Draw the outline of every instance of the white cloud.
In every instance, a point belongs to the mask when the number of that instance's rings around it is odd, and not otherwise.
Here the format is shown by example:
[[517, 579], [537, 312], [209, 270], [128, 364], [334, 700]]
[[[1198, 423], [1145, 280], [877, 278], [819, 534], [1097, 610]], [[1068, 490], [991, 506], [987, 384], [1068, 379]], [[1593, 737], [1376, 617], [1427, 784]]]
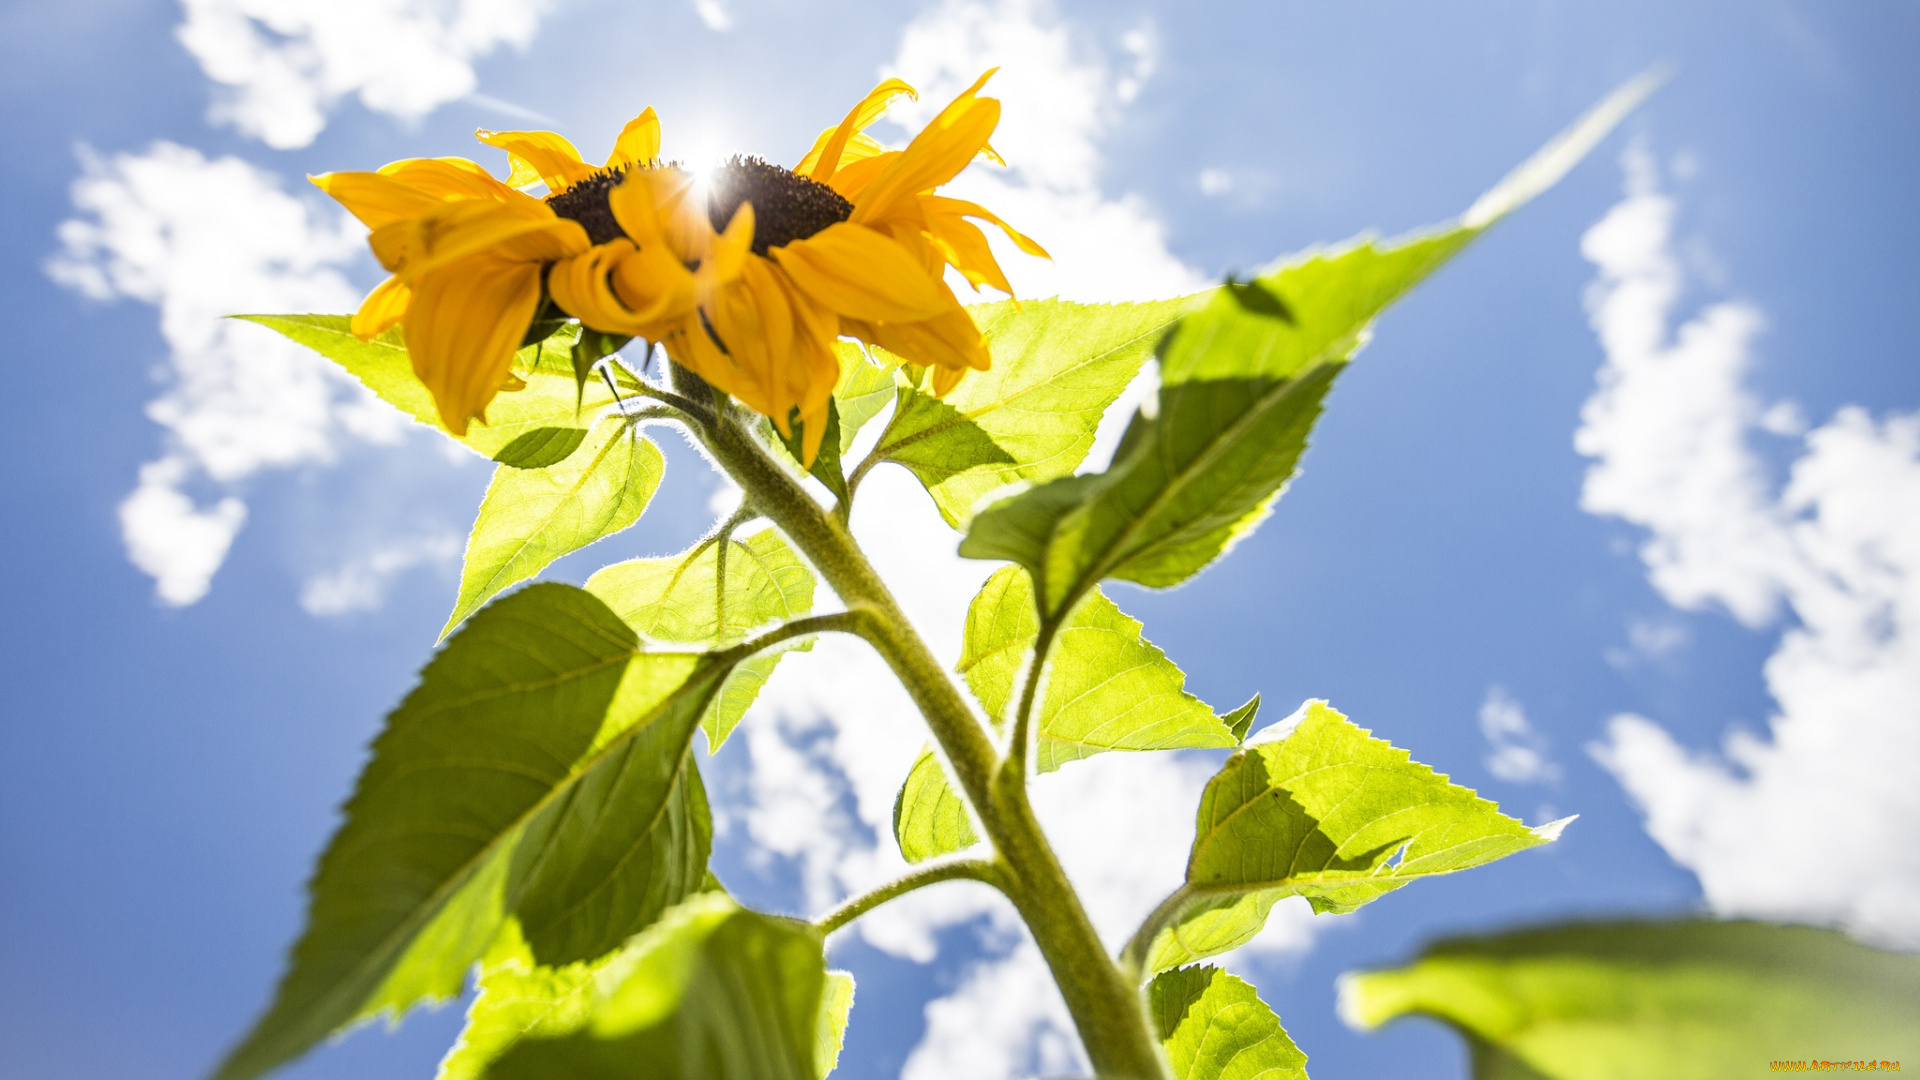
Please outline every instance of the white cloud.
[[1560, 778], [1560, 768], [1550, 758], [1546, 741], [1530, 724], [1520, 704], [1501, 687], [1489, 687], [1479, 711], [1479, 726], [1491, 749], [1485, 761], [1486, 768], [1497, 778], [1516, 783], [1552, 783]]
[[325, 128], [327, 111], [341, 98], [353, 93], [366, 108], [410, 122], [477, 89], [473, 61], [504, 45], [524, 48], [532, 39], [548, 4], [545, 0], [181, 0], [186, 16], [175, 34], [220, 90], [210, 118], [281, 149], [305, 147]]
[[1006, 956], [978, 962], [967, 972], [958, 991], [927, 1006], [927, 1033], [908, 1059], [901, 1073], [903, 1080], [969, 1080], [1028, 1075], [1068, 1075], [1085, 1070], [1072, 1023], [1042, 956], [1030, 941], [1022, 940]]
[[[162, 393], [148, 407], [148, 415], [167, 431], [167, 451], [142, 470], [140, 485], [122, 509], [123, 535], [134, 563], [155, 577], [162, 602], [188, 605], [202, 597], [245, 516], [236, 485], [262, 469], [330, 461], [342, 437], [389, 444], [398, 440], [408, 422], [313, 353], [262, 327], [224, 318], [234, 312], [341, 311], [355, 307], [359, 297], [340, 269], [360, 250], [359, 227], [284, 193], [275, 177], [233, 157], [210, 160], [193, 150], [161, 141], [144, 152], [100, 159], [88, 152], [71, 194], [80, 216], [59, 226], [60, 251], [47, 263], [52, 278], [96, 299], [131, 298], [155, 305], [169, 353]], [[212, 510], [197, 510], [185, 489], [200, 480], [224, 491]]]
[[378, 609], [384, 602], [387, 590], [395, 577], [407, 570], [430, 564], [446, 565], [458, 559], [463, 551], [460, 538], [451, 534], [433, 534], [382, 545], [350, 559], [335, 572], [310, 578], [303, 588], [300, 599], [302, 608], [313, 616], [333, 616]]
[[693, 0], [696, 13], [706, 27], [715, 32], [724, 33], [732, 27], [732, 19], [720, 0]]
[[1658, 724], [1638, 716], [1617, 716], [1594, 751], [1644, 810], [1649, 833], [1678, 861], [1698, 873], [1707, 900], [1717, 913], [1832, 923], [1879, 941], [1920, 948], [1920, 730], [1912, 704], [1920, 698], [1920, 416], [1896, 415], [1877, 420], [1854, 406], [1807, 434], [1783, 487], [1775, 488], [1749, 442], [1756, 430], [1792, 431], [1777, 410], [1763, 409], [1744, 385], [1760, 316], [1745, 304], [1714, 303], [1670, 333], [1684, 277], [1672, 238], [1675, 203], [1661, 192], [1646, 154], [1629, 155], [1629, 196], [1588, 233], [1582, 248], [1600, 270], [1588, 304], [1608, 357], [1576, 441], [1593, 458], [1582, 505], [1649, 529], [1643, 555], [1653, 585], [1675, 606], [1693, 610], [1716, 600], [1748, 625], [1763, 626], [1783, 611], [1792, 617], [1763, 673], [1776, 707], [1765, 736], [1735, 731], [1716, 755], [1686, 750]]

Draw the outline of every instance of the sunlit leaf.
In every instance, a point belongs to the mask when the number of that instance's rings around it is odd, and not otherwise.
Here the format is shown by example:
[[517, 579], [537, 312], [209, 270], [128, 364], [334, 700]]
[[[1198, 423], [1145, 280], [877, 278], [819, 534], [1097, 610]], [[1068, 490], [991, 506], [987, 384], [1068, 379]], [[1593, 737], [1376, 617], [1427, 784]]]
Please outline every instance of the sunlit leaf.
[[[812, 610], [816, 577], [777, 530], [767, 529], [744, 540], [702, 544], [673, 557], [623, 561], [604, 568], [590, 576], [584, 587], [604, 601], [643, 637], [656, 642], [712, 646], [735, 645], [753, 630], [806, 615]], [[811, 642], [801, 639], [783, 649], [760, 654], [739, 664], [730, 674], [702, 721], [711, 750], [717, 750], [757, 696], [785, 651], [809, 649]]]
[[1262, 520], [1293, 474], [1334, 378], [1359, 349], [1376, 317], [1500, 218], [1552, 184], [1651, 89], [1636, 79], [1555, 139], [1452, 224], [1388, 243], [1364, 239], [1336, 250], [1310, 254], [1246, 282], [1229, 282], [1169, 333], [1158, 347], [1161, 383], [1154, 408], [1136, 413], [1106, 473], [1053, 480], [979, 511], [960, 550], [967, 557], [1015, 561], [1033, 572], [1046, 615], [1062, 613], [1098, 582], [1113, 577], [1157, 588], [1179, 584], [1204, 568]]
[[829, 1075], [837, 1066], [855, 997], [855, 981], [851, 973], [844, 971], [828, 971], [816, 1029], [815, 1050], [815, 1076], [822, 1077]]
[[571, 586], [542, 583], [514, 593], [477, 614], [424, 669], [419, 684], [388, 719], [312, 881], [307, 923], [271, 1008], [217, 1073], [222, 1080], [259, 1076], [355, 1021], [458, 995], [469, 967], [485, 953], [510, 918], [539, 963], [553, 967], [600, 957], [704, 884], [712, 830], [705, 795], [687, 748], [698, 720], [726, 672], [728, 662], [688, 653], [643, 650], [635, 632], [595, 597]]
[[1249, 984], [1215, 967], [1197, 966], [1163, 972], [1149, 985], [1149, 1008], [1176, 1080], [1306, 1080], [1306, 1055], [1291, 1041], [1277, 1017]]
[[919, 755], [897, 797], [893, 817], [894, 832], [903, 857], [910, 863], [918, 863], [934, 857], [967, 849], [978, 843], [979, 839], [964, 803], [955, 792], [939, 759], [928, 745]]
[[1381, 739], [1374, 738], [1322, 702], [1308, 702], [1297, 726], [1283, 738], [1248, 746], [1230, 758], [1203, 793], [1183, 892], [1189, 903], [1152, 944], [1145, 969], [1155, 972], [1239, 946], [1257, 933], [1274, 901], [1290, 896], [1305, 896], [1317, 912], [1347, 913], [1414, 880], [1477, 866], [1556, 839], [1565, 821], [1530, 828]]
[[868, 350], [848, 339], [836, 343], [840, 364], [840, 373], [834, 392], [838, 415], [840, 438], [839, 452], [843, 455], [850, 450], [860, 430], [896, 399], [895, 372], [900, 360], [878, 349]]
[[992, 353], [992, 369], [971, 372], [944, 398], [935, 398], [924, 384], [926, 372], [902, 380], [897, 410], [874, 451], [880, 458], [906, 465], [925, 484], [948, 523], [961, 528], [983, 496], [1016, 481], [1042, 481], [1071, 474], [1087, 454], [1102, 415], [1139, 370], [1162, 332], [1197, 301], [1193, 297], [1131, 304], [1082, 304], [1056, 300], [988, 303], [969, 308]]
[[850, 985], [832, 980], [826, 970], [820, 936], [806, 924], [743, 910], [722, 894], [702, 894], [677, 907], [639, 937], [595, 976], [596, 995], [584, 1018], [565, 1034], [543, 1031], [512, 1044], [483, 1074], [491, 1080], [628, 1080], [818, 1080], [838, 1053], [831, 1048], [845, 1026], [833, 1016], [851, 1003]]
[[653, 442], [638, 436], [622, 418], [608, 415], [593, 427], [578, 450], [554, 465], [537, 469], [502, 467], [497, 469], [479, 510], [466, 547], [458, 596], [443, 636], [498, 592], [534, 576], [556, 559], [625, 528], [638, 520], [659, 484], [665, 464]]
[[1241, 706], [1222, 716], [1222, 720], [1230, 730], [1236, 740], [1244, 741], [1257, 715], [1261, 699], [1257, 692], [1252, 698]]
[[[515, 356], [513, 371], [527, 385], [522, 389], [499, 394], [488, 407], [486, 422], [473, 424], [461, 441], [489, 459], [529, 432], [547, 428], [588, 428], [596, 415], [612, 404], [611, 392], [595, 383], [577, 389], [572, 369], [571, 352], [576, 328], [570, 327], [538, 344], [524, 347]], [[334, 361], [375, 394], [415, 420], [455, 438], [441, 427], [431, 395], [412, 371], [411, 363], [397, 327], [366, 343], [351, 335], [349, 315], [236, 315], [272, 329]]]
[[[1141, 626], [1096, 590], [1068, 615], [1055, 637], [1041, 697], [1035, 707], [1036, 769], [1045, 773], [1067, 762], [1108, 750], [1155, 750], [1191, 747], [1232, 747], [1238, 740], [1209, 707], [1183, 690], [1185, 674], [1141, 634]], [[1006, 723], [1017, 679], [1027, 665], [1040, 628], [1028, 574], [1019, 567], [1005, 567], [991, 577], [970, 607], [959, 670], [995, 721]]]
[[1355, 1027], [1372, 1028], [1399, 1016], [1420, 1015], [1442, 1020], [1467, 1039], [1477, 1080], [1610, 1080], [1617, 1077], [1705, 1080], [1761, 1074], [1787, 1062], [1787, 1071], [1822, 1071], [1818, 1063], [1850, 1063], [1845, 1070], [1887, 1071], [1887, 1063], [1920, 1061], [1920, 957], [1872, 950], [1834, 931], [1748, 922], [1580, 923], [1436, 943], [1404, 969], [1349, 974], [1341, 979], [1340, 1012]]

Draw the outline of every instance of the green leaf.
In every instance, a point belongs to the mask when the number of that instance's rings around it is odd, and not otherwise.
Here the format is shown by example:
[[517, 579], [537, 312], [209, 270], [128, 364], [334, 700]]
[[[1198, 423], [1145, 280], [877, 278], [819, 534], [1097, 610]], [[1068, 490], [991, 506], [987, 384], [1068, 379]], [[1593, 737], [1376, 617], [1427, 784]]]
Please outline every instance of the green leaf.
[[1222, 717], [1222, 721], [1230, 730], [1236, 741], [1244, 742], [1257, 715], [1260, 704], [1260, 696], [1257, 692], [1250, 700]]
[[539, 1033], [516, 1042], [483, 1074], [491, 1080], [620, 1080], [643, 1077], [652, 1080], [821, 1080], [821, 1067], [832, 1055], [822, 1039], [838, 1026], [828, 1013], [844, 1008], [851, 998], [829, 980], [819, 935], [805, 924], [743, 910], [722, 894], [704, 894], [686, 901], [637, 938], [617, 961], [599, 972], [589, 1016], [566, 1035]]
[[560, 557], [632, 525], [640, 517], [660, 481], [665, 463], [654, 443], [637, 435], [621, 417], [607, 416], [593, 427], [579, 450], [557, 464], [541, 469], [502, 467], [496, 471], [479, 510], [466, 547], [459, 593], [442, 635], [448, 633], [495, 594], [533, 576]]
[[[569, 327], [538, 344], [524, 347], [516, 355], [512, 371], [528, 385], [523, 389], [498, 395], [487, 409], [487, 422], [472, 424], [462, 442], [491, 459], [516, 440], [538, 429], [559, 427], [588, 428], [595, 413], [613, 404], [612, 394], [603, 386], [577, 389], [570, 360], [574, 327]], [[411, 362], [397, 327], [366, 343], [351, 335], [349, 315], [296, 315], [242, 315], [233, 317], [264, 325], [336, 362], [377, 396], [418, 421], [454, 438], [442, 428], [430, 393], [412, 371]]]
[[[1041, 772], [1054, 771], [1064, 763], [1107, 750], [1155, 750], [1191, 747], [1231, 747], [1238, 741], [1211, 708], [1184, 691], [1184, 673], [1141, 634], [1141, 626], [1096, 590], [1072, 611], [1056, 634], [1034, 723], [1039, 735], [1035, 767]], [[1040, 628], [1028, 574], [1018, 567], [1004, 567], [991, 577], [970, 607], [959, 670], [996, 723], [1005, 723], [1019, 674], [1027, 665]]]
[[855, 995], [855, 980], [851, 973], [844, 971], [828, 971], [817, 1025], [814, 1050], [815, 1075], [824, 1078], [836, 1068], [843, 1047], [844, 1037]]
[[512, 919], [540, 964], [558, 966], [602, 956], [704, 884], [712, 831], [706, 797], [688, 750], [694, 727], [733, 659], [642, 649], [636, 634], [598, 599], [572, 586], [539, 583], [504, 598], [477, 614], [425, 667], [419, 684], [388, 719], [310, 885], [308, 920], [271, 1008], [216, 1074], [222, 1080], [257, 1077], [353, 1023], [458, 994], [468, 970]]
[[[847, 484], [840, 457], [843, 442], [837, 401], [829, 399], [825, 435], [812, 465], [806, 471], [817, 479], [843, 504], [847, 498]], [[791, 461], [797, 463], [801, 461], [806, 437], [805, 422], [800, 419], [796, 408], [789, 420], [792, 437], [778, 436]]]
[[604, 358], [617, 352], [632, 340], [631, 336], [602, 332], [581, 324], [577, 330], [577, 339], [569, 350], [570, 367], [575, 380], [576, 392], [582, 399], [594, 365]]
[[622, 957], [617, 952], [598, 959], [553, 967], [539, 966], [518, 930], [517, 922], [509, 919], [481, 964], [476, 993], [461, 1034], [440, 1064], [436, 1080], [478, 1080], [488, 1064], [521, 1038], [565, 1034], [581, 1027], [590, 1017], [599, 972]]
[[969, 373], [945, 398], [934, 398], [925, 385], [926, 371], [903, 381], [895, 414], [875, 450], [876, 458], [904, 464], [924, 483], [949, 525], [962, 527], [984, 495], [1015, 482], [1047, 480], [1071, 474], [1088, 452], [1102, 415], [1139, 370], [1163, 331], [1198, 302], [1195, 297], [1145, 303], [1081, 304], [1058, 300], [1006, 301], [969, 307], [993, 357], [990, 371]]
[[861, 428], [894, 401], [896, 392], [894, 371], [901, 365], [899, 359], [877, 348], [869, 350], [850, 340], [836, 342], [840, 363], [840, 373], [834, 392], [839, 420], [840, 439], [839, 452], [842, 456], [849, 452]]
[[1098, 581], [1114, 577], [1153, 587], [1175, 586], [1201, 570], [1262, 520], [1293, 474], [1334, 378], [1364, 343], [1374, 318], [1497, 220], [1553, 183], [1652, 88], [1645, 78], [1626, 85], [1494, 188], [1457, 221], [1427, 233], [1384, 244], [1366, 239], [1329, 252], [1316, 252], [1249, 281], [1217, 290], [1164, 339], [1159, 348], [1161, 384], [1155, 408], [1137, 413], [1106, 473], [1051, 481], [978, 512], [960, 549], [965, 557], [1013, 560], [1033, 572], [1047, 617], [1063, 612]]
[[1400, 1015], [1424, 1015], [1444, 1021], [1467, 1039], [1478, 1080], [1595, 1080], [1623, 1077], [1705, 1080], [1758, 1074], [1785, 1062], [1791, 1071], [1818, 1071], [1819, 1062], [1909, 1062], [1920, 1059], [1920, 957], [1872, 950], [1834, 931], [1751, 922], [1578, 923], [1439, 943], [1402, 969], [1349, 974], [1340, 980], [1340, 1014], [1356, 1027], [1373, 1028]]
[[1294, 731], [1279, 740], [1249, 746], [1232, 756], [1203, 792], [1180, 913], [1153, 940], [1146, 969], [1155, 972], [1236, 947], [1257, 933], [1273, 903], [1288, 896], [1305, 896], [1317, 912], [1347, 913], [1418, 878], [1467, 869], [1553, 840], [1566, 821], [1530, 828], [1386, 742], [1375, 738], [1320, 701], [1311, 701]]
[[[630, 560], [605, 567], [588, 578], [584, 588], [604, 601], [642, 636], [651, 641], [719, 647], [739, 643], [754, 629], [804, 616], [812, 610], [816, 577], [779, 532], [769, 528], [743, 541], [703, 543], [674, 557]], [[759, 654], [735, 666], [702, 720], [711, 751], [716, 751], [750, 706], [786, 651], [810, 649], [809, 640], [799, 640], [780, 650]]]
[[919, 755], [897, 797], [893, 817], [895, 836], [905, 860], [911, 864], [972, 847], [980, 841], [965, 804], [954, 791], [942, 764], [929, 745]]
[[549, 427], [535, 429], [517, 437], [493, 456], [497, 463], [521, 469], [539, 469], [548, 467], [566, 459], [581, 445], [587, 434], [586, 429], [573, 427]]
[[1249, 984], [1212, 966], [1197, 966], [1163, 972], [1149, 986], [1149, 1008], [1176, 1080], [1306, 1080], [1306, 1055], [1292, 1042], [1275, 1015]]

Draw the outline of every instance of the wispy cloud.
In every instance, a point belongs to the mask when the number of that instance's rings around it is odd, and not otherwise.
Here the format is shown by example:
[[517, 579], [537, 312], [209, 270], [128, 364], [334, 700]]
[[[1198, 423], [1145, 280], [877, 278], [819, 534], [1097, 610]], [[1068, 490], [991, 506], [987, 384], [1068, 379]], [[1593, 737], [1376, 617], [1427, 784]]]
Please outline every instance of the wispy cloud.
[[328, 111], [342, 98], [354, 94], [365, 108], [406, 121], [418, 120], [439, 106], [469, 95], [478, 85], [472, 62], [504, 45], [521, 48], [530, 43], [548, 6], [547, 0], [182, 0], [185, 17], [175, 34], [219, 90], [210, 117], [278, 149], [305, 147], [326, 127]]
[[1498, 685], [1489, 688], [1478, 713], [1479, 727], [1490, 748], [1485, 764], [1488, 771], [1501, 780], [1520, 784], [1553, 783], [1560, 779], [1561, 769], [1550, 757], [1547, 741], [1533, 728], [1520, 704]]
[[[54, 279], [96, 299], [131, 298], [155, 305], [169, 353], [161, 392], [147, 412], [167, 432], [164, 455], [141, 470], [139, 487], [121, 508], [123, 535], [133, 562], [154, 577], [162, 602], [189, 605], [204, 596], [245, 516], [239, 485], [260, 470], [333, 460], [341, 439], [393, 444], [409, 423], [314, 353], [258, 326], [224, 318], [230, 312], [349, 311], [359, 297], [341, 271], [360, 247], [359, 230], [346, 217], [285, 193], [277, 178], [233, 157], [213, 159], [172, 143], [158, 142], [143, 152], [100, 158], [88, 152], [71, 197], [81, 215], [59, 226], [60, 249], [46, 267]], [[192, 496], [196, 489], [217, 493], [212, 508], [201, 508]]]
[[461, 556], [462, 543], [458, 535], [439, 533], [387, 543], [352, 558], [333, 572], [312, 577], [304, 585], [300, 598], [301, 607], [314, 616], [336, 616], [379, 609], [393, 580], [403, 572], [425, 565], [450, 565]]
[[1758, 432], [1795, 433], [1797, 410], [1763, 407], [1745, 385], [1761, 317], [1750, 304], [1712, 303], [1672, 329], [1685, 275], [1674, 247], [1675, 200], [1662, 192], [1653, 161], [1639, 148], [1628, 155], [1628, 196], [1585, 236], [1582, 249], [1599, 270], [1588, 305], [1608, 357], [1575, 442], [1592, 459], [1581, 504], [1591, 512], [1620, 518], [1648, 530], [1642, 556], [1655, 589], [1678, 608], [1695, 610], [1718, 603], [1749, 626], [1764, 627], [1784, 614], [1789, 620], [1763, 675], [1777, 708], [1763, 736], [1742, 731], [1727, 736], [1719, 755], [1688, 750], [1653, 720], [1617, 715], [1593, 752], [1644, 809], [1648, 831], [1677, 861], [1698, 873], [1707, 901], [1720, 913], [1839, 924], [1870, 939], [1920, 947], [1920, 729], [1912, 708], [1920, 696], [1920, 416], [1876, 417], [1850, 406], [1802, 437], [1784, 486], [1774, 486], [1750, 441]]

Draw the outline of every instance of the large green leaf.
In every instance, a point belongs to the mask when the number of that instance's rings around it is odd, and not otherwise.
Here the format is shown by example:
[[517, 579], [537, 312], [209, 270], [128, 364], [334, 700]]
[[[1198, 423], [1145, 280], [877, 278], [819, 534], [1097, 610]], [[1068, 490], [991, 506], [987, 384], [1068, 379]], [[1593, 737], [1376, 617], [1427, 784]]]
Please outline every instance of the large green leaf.
[[983, 496], [1017, 481], [1042, 481], [1071, 474], [1088, 452], [1102, 415], [1139, 370], [1162, 331], [1197, 302], [1194, 297], [1130, 304], [1081, 304], [1058, 300], [997, 302], [969, 307], [993, 357], [991, 370], [971, 373], [943, 398], [932, 397], [924, 369], [910, 379], [903, 370], [896, 411], [874, 452], [877, 459], [904, 464], [925, 484], [948, 523], [961, 528]]
[[507, 596], [478, 614], [426, 665], [419, 684], [390, 716], [312, 880], [307, 923], [270, 1010], [219, 1069], [220, 1080], [257, 1077], [352, 1023], [459, 993], [468, 969], [512, 919], [540, 964], [555, 966], [602, 956], [703, 884], [712, 831], [706, 798], [688, 750], [694, 727], [731, 663], [730, 657], [643, 650], [636, 633], [595, 597], [572, 586], [542, 583]]
[[[1034, 721], [1038, 736], [1035, 765], [1040, 772], [1053, 771], [1064, 763], [1107, 750], [1155, 750], [1191, 747], [1232, 747], [1239, 741], [1228, 726], [1208, 706], [1184, 691], [1184, 673], [1141, 634], [1141, 624], [1123, 613], [1097, 589], [1072, 610], [1055, 636]], [[959, 670], [995, 722], [1004, 724], [1020, 672], [1028, 665], [1039, 627], [1029, 575], [1019, 567], [1003, 567], [990, 578], [970, 607]]]
[[922, 749], [896, 799], [893, 817], [895, 836], [903, 856], [908, 863], [918, 863], [934, 857], [967, 849], [978, 843], [979, 839], [965, 805], [951, 785], [944, 767], [930, 745]]
[[608, 415], [596, 423], [577, 452], [551, 466], [535, 469], [499, 466], [489, 486], [468, 539], [457, 601], [442, 632], [446, 634], [497, 593], [531, 577], [558, 558], [632, 525], [641, 515], [660, 481], [665, 466], [659, 450], [651, 441], [637, 435], [623, 418]]
[[1253, 744], [1232, 756], [1203, 792], [1185, 884], [1176, 896], [1176, 915], [1154, 939], [1146, 959], [1146, 971], [1158, 971], [1239, 946], [1258, 932], [1272, 903], [1289, 896], [1304, 896], [1317, 912], [1347, 913], [1416, 879], [1477, 866], [1557, 838], [1566, 821], [1531, 828], [1499, 812], [1498, 807], [1353, 724], [1323, 702], [1312, 701], [1291, 733], [1276, 741]]
[[1258, 996], [1252, 985], [1211, 966], [1194, 966], [1163, 972], [1149, 986], [1149, 1008], [1176, 1080], [1306, 1080], [1306, 1055], [1293, 1043], [1270, 1008]]
[[1888, 1063], [1920, 1061], [1920, 956], [1880, 952], [1828, 930], [1747, 922], [1684, 921], [1668, 923], [1607, 923], [1550, 927], [1435, 944], [1407, 968], [1345, 975], [1341, 981], [1340, 1012], [1354, 1027], [1371, 1028], [1399, 1016], [1422, 1015], [1442, 1020], [1467, 1038], [1477, 1080], [1607, 1080], [1630, 1077], [1705, 1080], [1787, 1071], [1885, 1070]]
[[968, 557], [1015, 561], [1033, 572], [1047, 617], [1061, 614], [1098, 581], [1114, 577], [1160, 588], [1180, 583], [1203, 568], [1262, 520], [1294, 471], [1332, 382], [1365, 340], [1373, 319], [1505, 214], [1553, 183], [1653, 87], [1645, 78], [1623, 87], [1480, 200], [1461, 219], [1426, 233], [1385, 244], [1366, 239], [1337, 250], [1313, 253], [1245, 283], [1229, 282], [1161, 340], [1158, 407], [1137, 413], [1106, 473], [1057, 479], [982, 510], [974, 519], [960, 551]]
[[686, 901], [637, 938], [618, 959], [595, 974], [595, 995], [583, 1016], [568, 1016], [573, 1030], [561, 1034], [549, 1028], [521, 1038], [487, 1068], [488, 1080], [628, 1080], [819, 1080], [834, 1059], [851, 995], [851, 982], [829, 979], [819, 934], [806, 924], [743, 910], [722, 894], [705, 894]]
[[[623, 561], [601, 569], [586, 580], [585, 589], [603, 600], [644, 638], [657, 642], [711, 646], [735, 645], [754, 629], [808, 615], [814, 602], [815, 576], [779, 532], [769, 528], [743, 541], [705, 542], [674, 557]], [[760, 654], [737, 665], [702, 718], [711, 750], [717, 750], [754, 700], [786, 649]], [[787, 647], [796, 651], [811, 648], [803, 639]]]
[[[591, 384], [578, 388], [572, 371], [571, 350], [577, 328], [569, 327], [545, 341], [522, 348], [515, 356], [513, 373], [527, 384], [523, 389], [498, 395], [487, 409], [487, 422], [470, 426], [468, 434], [460, 440], [488, 458], [496, 458], [519, 438], [542, 429], [588, 427], [593, 417], [612, 403], [612, 395], [603, 385]], [[349, 315], [276, 314], [235, 316], [268, 327], [336, 362], [376, 395], [419, 422], [451, 436], [441, 425], [430, 393], [415, 375], [397, 327], [368, 342], [361, 342], [349, 331]]]

